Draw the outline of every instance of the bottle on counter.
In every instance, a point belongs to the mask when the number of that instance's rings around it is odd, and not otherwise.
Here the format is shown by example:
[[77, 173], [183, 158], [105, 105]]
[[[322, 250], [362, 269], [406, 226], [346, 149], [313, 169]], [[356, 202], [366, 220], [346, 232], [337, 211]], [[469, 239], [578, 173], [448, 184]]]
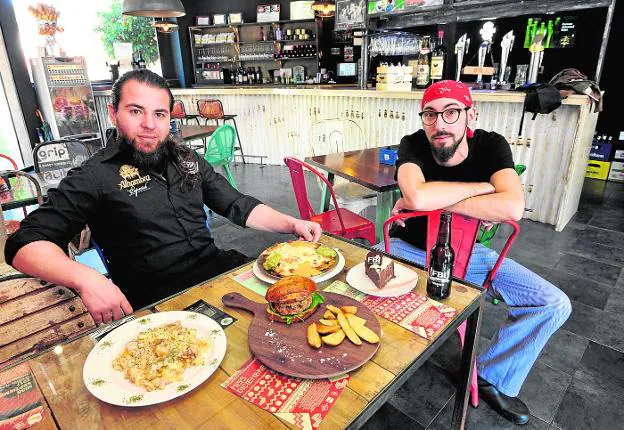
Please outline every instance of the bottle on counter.
[[231, 82], [234, 86], [235, 85], [238, 83], [237, 80], [238, 76], [237, 71], [235, 68], [232, 68], [231, 71]]
[[143, 56], [143, 51], [141, 50], [139, 50], [139, 54], [137, 60], [137, 64], [139, 69], [146, 69], [146, 62]]
[[266, 41], [266, 38], [263, 27], [261, 25], [260, 27], [260, 39], [258, 40], [262, 41]]
[[243, 67], [242, 69], [242, 84], [246, 85], [247, 84], [249, 83], [249, 78], [247, 72]]
[[263, 82], [262, 74], [260, 66], [258, 66], [256, 72], [256, 83], [260, 84], [264, 83]]
[[427, 295], [433, 299], [439, 300], [448, 298], [450, 294], [455, 255], [451, 245], [451, 229], [452, 217], [451, 213], [446, 212], [442, 212], [440, 216], [440, 225], [436, 245], [430, 250], [430, 258], [427, 283]]
[[248, 67], [247, 73], [248, 77], [248, 82], [251, 86], [252, 85], [256, 83], [255, 74], [252, 67]]
[[430, 73], [431, 83], [434, 83], [444, 79], [444, 74], [446, 62], [447, 49], [444, 45], [443, 41], [444, 35], [444, 31], [440, 30], [438, 33], [438, 39], [435, 47], [432, 52], [431, 59], [431, 68]]
[[422, 44], [421, 46], [417, 64], [416, 80], [416, 84], [417, 88], [425, 88], [429, 85], [430, 81], [430, 36], [423, 36]]

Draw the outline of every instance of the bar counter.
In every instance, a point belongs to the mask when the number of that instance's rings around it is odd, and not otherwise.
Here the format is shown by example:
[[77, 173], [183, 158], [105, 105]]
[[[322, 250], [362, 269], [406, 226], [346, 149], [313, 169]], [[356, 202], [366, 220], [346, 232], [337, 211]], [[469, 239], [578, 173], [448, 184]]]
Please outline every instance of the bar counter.
[[[289, 155], [300, 158], [337, 152], [328, 141], [315, 136], [315, 123], [323, 119], [340, 118], [352, 120], [361, 128], [366, 139], [361, 142], [351, 142], [338, 152], [399, 144], [401, 138], [422, 128], [418, 117], [423, 91], [389, 92], [356, 89], [342, 86], [284, 87], [233, 87], [224, 86], [211, 88], [173, 89], [174, 98], [184, 101], [188, 113], [195, 113], [198, 99], [221, 99], [226, 114], [235, 114], [242, 144], [245, 154], [264, 155], [268, 164], [283, 165], [283, 157]], [[520, 126], [525, 96], [524, 92], [487, 91], [473, 91], [473, 97], [478, 114], [476, 127], [497, 132], [504, 136], [510, 144], [515, 163], [526, 165], [527, 169], [521, 178], [525, 190], [526, 202], [525, 217], [532, 220], [552, 224], [561, 232], [577, 210], [592, 139], [598, 116], [589, 98], [584, 95], [573, 95], [564, 100], [562, 106], [549, 115], [538, 115], [534, 121], [531, 114], [526, 114], [522, 131]], [[94, 92], [102, 132], [110, 125], [106, 111], [106, 104], [110, 102], [110, 91]]]

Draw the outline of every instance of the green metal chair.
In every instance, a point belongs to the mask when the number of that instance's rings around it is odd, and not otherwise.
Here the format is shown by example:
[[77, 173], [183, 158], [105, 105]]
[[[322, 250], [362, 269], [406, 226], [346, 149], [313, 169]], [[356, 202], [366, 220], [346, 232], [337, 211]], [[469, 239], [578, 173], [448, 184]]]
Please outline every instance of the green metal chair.
[[[493, 224], [490, 229], [486, 230], [484, 226], [482, 226], [478, 235], [477, 242], [491, 249], [491, 241], [495, 235], [498, 228], [499, 224]], [[515, 165], [514, 168], [519, 177], [526, 169], [526, 165]]]
[[232, 174], [229, 166], [233, 160], [234, 156], [234, 150], [236, 139], [236, 131], [231, 125], [225, 124], [217, 128], [210, 137], [207, 143], [204, 158], [211, 166], [215, 167], [222, 166], [224, 169], [228, 180], [233, 187], [238, 190], [237, 185]]

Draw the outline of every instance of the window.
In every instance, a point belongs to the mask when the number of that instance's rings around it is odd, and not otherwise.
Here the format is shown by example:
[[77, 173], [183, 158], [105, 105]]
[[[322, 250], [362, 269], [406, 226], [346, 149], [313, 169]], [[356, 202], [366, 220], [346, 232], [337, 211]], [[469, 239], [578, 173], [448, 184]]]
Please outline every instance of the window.
[[[56, 39], [65, 52], [67, 56], [82, 56], [86, 58], [90, 81], [111, 79], [107, 63], [117, 63], [113, 49], [113, 42], [133, 42], [132, 51], [137, 52], [141, 49], [150, 69], [157, 73], [161, 74], [159, 54], [156, 33], [148, 18], [126, 17], [121, 14], [123, 0], [78, 1], [74, 0], [48, 0], [43, 2], [61, 12], [57, 22], [65, 31], [56, 33]], [[27, 65], [30, 59], [40, 55], [40, 46], [45, 45], [45, 37], [38, 34], [38, 21], [28, 10], [29, 6], [35, 7], [39, 1], [31, 0], [12, 0], [20, 32], [20, 38]], [[130, 69], [121, 67], [120, 74]], [[140, 40], [147, 41], [138, 44]]]

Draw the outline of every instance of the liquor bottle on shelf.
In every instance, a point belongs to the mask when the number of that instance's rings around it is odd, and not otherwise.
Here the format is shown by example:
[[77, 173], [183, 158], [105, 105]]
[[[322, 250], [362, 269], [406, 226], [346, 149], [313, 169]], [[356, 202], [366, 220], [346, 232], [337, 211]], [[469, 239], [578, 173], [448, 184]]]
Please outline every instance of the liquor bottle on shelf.
[[438, 40], [436, 45], [432, 52], [431, 61], [431, 70], [430, 72], [431, 82], [434, 83], [444, 79], [444, 73], [446, 61], [447, 50], [443, 43], [444, 31], [440, 30], [438, 33]]
[[283, 36], [282, 35], [282, 31], [280, 27], [278, 25], [275, 30], [275, 40], [280, 41], [281, 41]]
[[247, 73], [248, 77], [248, 83], [251, 85], [255, 84], [255, 74], [253, 71], [252, 67], [248, 67]]
[[262, 26], [260, 26], [260, 41], [266, 41], [266, 38], [265, 33]]
[[258, 65], [256, 72], [256, 81], [258, 84], [262, 84], [263, 82], [262, 74], [260, 65], [259, 67]]
[[243, 67], [242, 70], [243, 75], [242, 79], [242, 83], [246, 85], [249, 84], [249, 78], [247, 72]]
[[275, 40], [275, 35], [274, 30], [272, 25], [270, 26], [269, 27], [268, 40]]
[[236, 69], [234, 68], [232, 68], [231, 71], [231, 82], [234, 86], [235, 85], [239, 82], [237, 80], [238, 78], [238, 74]]
[[422, 42], [418, 59], [416, 77], [416, 84], [417, 88], [425, 88], [429, 85], [430, 81], [430, 36], [424, 36]]

